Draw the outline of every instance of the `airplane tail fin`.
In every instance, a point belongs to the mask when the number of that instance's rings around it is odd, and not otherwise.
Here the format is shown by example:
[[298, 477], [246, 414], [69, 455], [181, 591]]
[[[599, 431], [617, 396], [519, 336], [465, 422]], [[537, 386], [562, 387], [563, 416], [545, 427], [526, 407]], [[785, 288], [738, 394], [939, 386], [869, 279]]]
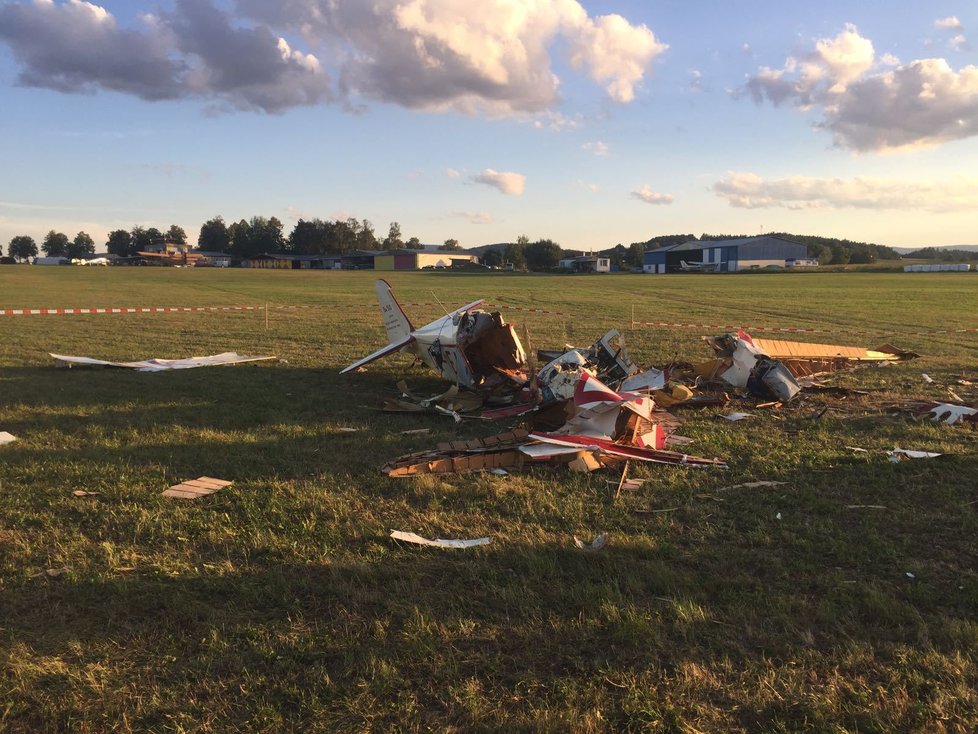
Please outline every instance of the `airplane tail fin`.
[[414, 328], [409, 319], [394, 296], [391, 286], [384, 279], [377, 279], [375, 286], [378, 302], [380, 306], [384, 325], [390, 344], [401, 342], [409, 337]]
[[415, 340], [412, 336], [413, 326], [394, 296], [390, 285], [384, 279], [378, 279], [375, 284], [376, 292], [382, 315], [384, 325], [388, 338], [389, 343], [380, 349], [343, 369], [340, 374], [349, 372], [387, 355], [404, 349]]

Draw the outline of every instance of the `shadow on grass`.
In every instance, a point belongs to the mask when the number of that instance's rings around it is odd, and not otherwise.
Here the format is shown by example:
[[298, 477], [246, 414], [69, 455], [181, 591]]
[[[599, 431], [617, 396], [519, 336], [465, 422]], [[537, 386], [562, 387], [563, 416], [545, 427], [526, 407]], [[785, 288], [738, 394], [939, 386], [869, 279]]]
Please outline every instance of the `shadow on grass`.
[[[560, 503], [579, 485], [600, 486], [604, 479], [557, 480], [550, 503], [529, 511], [495, 485], [445, 507], [444, 488], [375, 478], [358, 487], [368, 505], [383, 495], [408, 497], [392, 511], [463, 520], [469, 512], [497, 518], [510, 539], [535, 523], [545, 535], [458, 553], [399, 546], [365, 528], [391, 521], [389, 506], [342, 538], [344, 527], [305, 531], [336, 552], [315, 563], [300, 563], [308, 537], [279, 526], [304, 503], [322, 501], [321, 486], [263, 507], [236, 489], [173, 513], [193, 514], [201, 543], [190, 556], [198, 566], [185, 576], [91, 568], [100, 577], [40, 576], [0, 587], [0, 633], [9, 674], [4, 680], [8, 725], [21, 730], [67, 729], [125, 719], [135, 730], [212, 728], [293, 729], [681, 729], [684, 717], [713, 723], [715, 729], [913, 729], [947, 716], [972, 723], [978, 654], [973, 489], [978, 463], [974, 457], [893, 465], [841, 455], [821, 474], [797, 467], [777, 475], [784, 488], [700, 497], [728, 481], [715, 474], [676, 470], [683, 481], [652, 483], [654, 494], [594, 502], [613, 542], [601, 553], [585, 554], [553, 543], [585, 513], [562, 517]], [[103, 371], [5, 370], [8, 409], [25, 412], [2, 429], [24, 433], [24, 444], [4, 448], [5, 471], [18, 477], [66, 470], [85, 477], [132, 466], [165, 468], [170, 476], [210, 473], [251, 483], [325, 473], [360, 476], [391, 455], [436, 443], [441, 419], [422, 419], [436, 434], [408, 439], [395, 431], [419, 426], [418, 417], [366, 413], [393, 385], [387, 372], [344, 377], [327, 370], [243, 367], [150, 375]], [[208, 540], [209, 512], [222, 514], [237, 541]], [[874, 690], [912, 699], [918, 705], [874, 711]], [[140, 551], [144, 518], [136, 512], [117, 521]], [[30, 435], [76, 441], [78, 448], [52, 448], [34, 443]], [[154, 536], [160, 554], [180, 531], [167, 525]], [[71, 519], [39, 504], [31, 522]], [[652, 516], [630, 512], [652, 504], [677, 510]], [[602, 726], [579, 718], [590, 709], [603, 713]], [[772, 465], [753, 457], [746, 471], [764, 471]], [[886, 505], [882, 515], [847, 505]], [[158, 514], [160, 500], [135, 505]], [[346, 422], [364, 433], [337, 433]], [[947, 691], [963, 690], [956, 708]], [[464, 488], [475, 479], [451, 478]], [[48, 475], [45, 492], [60, 480]]]
[[[303, 565], [283, 563], [206, 571], [189, 579], [137, 573], [96, 581], [41, 577], [19, 588], [0, 590], [0, 615], [9, 666], [21, 684], [9, 714], [17, 726], [47, 728], [60, 716], [85, 717], [92, 684], [80, 671], [101, 669], [100, 687], [117, 691], [94, 706], [99, 716], [123, 714], [139, 731], [159, 727], [176, 717], [216, 716], [225, 727], [269, 717], [285, 726], [305, 728], [317, 722], [398, 729], [497, 727], [515, 720], [529, 726], [541, 707], [560, 711], [602, 705], [612, 729], [643, 727], [652, 701], [661, 707], [670, 695], [649, 692], [703, 670], [710, 703], [722, 711], [727, 727], [795, 729], [820, 722], [858, 728], [886, 723], [912, 728], [926, 721], [952, 687], [975, 682], [973, 670], [961, 679], [929, 682], [915, 711], [873, 713], [858, 697], [893, 682], [895, 670], [918, 676], [915, 648], [974, 659], [978, 651], [978, 633], [969, 599], [976, 589], [973, 574], [964, 593], [939, 578], [917, 582], [897, 577], [847, 585], [844, 573], [792, 563], [793, 545], [751, 550], [750, 545], [659, 553], [640, 543], [618, 540], [599, 554], [564, 548], [499, 544], [471, 551], [450, 552], [405, 546], [391, 548], [374, 561], [332, 561]], [[828, 676], [854, 676], [853, 688], [825, 708], [793, 686], [796, 664]], [[745, 690], [770, 675], [782, 694], [754, 705]], [[681, 685], [670, 706], [690, 713], [703, 702], [683, 702]], [[366, 536], [350, 542], [388, 547], [386, 537]], [[63, 696], [58, 715], [52, 715], [50, 701]], [[681, 533], [672, 528], [668, 542], [682, 544]], [[794, 584], [771, 569], [798, 575]]]

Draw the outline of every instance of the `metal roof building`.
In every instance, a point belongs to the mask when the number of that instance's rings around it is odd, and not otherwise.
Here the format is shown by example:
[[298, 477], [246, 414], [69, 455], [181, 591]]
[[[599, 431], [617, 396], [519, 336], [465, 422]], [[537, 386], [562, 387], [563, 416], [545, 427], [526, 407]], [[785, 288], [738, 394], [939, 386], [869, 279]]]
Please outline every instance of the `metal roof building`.
[[734, 272], [775, 266], [782, 268], [789, 267], [797, 260], [807, 259], [807, 246], [777, 237], [765, 235], [757, 237], [726, 240], [694, 240], [649, 251], [644, 254], [643, 272], [657, 274], [686, 271], [723, 272]]

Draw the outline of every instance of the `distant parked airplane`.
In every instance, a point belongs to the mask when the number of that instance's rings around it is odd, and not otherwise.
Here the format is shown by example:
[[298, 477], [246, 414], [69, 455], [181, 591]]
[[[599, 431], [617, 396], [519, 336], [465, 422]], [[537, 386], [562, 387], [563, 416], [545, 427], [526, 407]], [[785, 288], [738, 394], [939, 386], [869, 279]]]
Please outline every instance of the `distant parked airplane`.
[[717, 264], [708, 264], [701, 262], [690, 263], [681, 259], [680, 264], [681, 270], [684, 272], [716, 272]]

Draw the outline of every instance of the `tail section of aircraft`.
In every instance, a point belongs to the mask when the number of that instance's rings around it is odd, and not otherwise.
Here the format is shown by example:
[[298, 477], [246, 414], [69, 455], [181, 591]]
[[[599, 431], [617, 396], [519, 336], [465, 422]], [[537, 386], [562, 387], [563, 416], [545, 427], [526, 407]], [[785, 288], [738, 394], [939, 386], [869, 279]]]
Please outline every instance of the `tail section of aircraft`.
[[402, 350], [416, 340], [412, 334], [414, 329], [409, 319], [394, 296], [390, 285], [384, 279], [377, 279], [375, 286], [384, 326], [388, 337], [389, 343], [384, 347], [350, 365], [342, 370], [340, 374], [349, 372], [389, 354]]
[[409, 319], [394, 296], [391, 286], [384, 279], [378, 279], [375, 284], [376, 292], [382, 315], [384, 325], [390, 344], [402, 341], [410, 336], [414, 329]]

